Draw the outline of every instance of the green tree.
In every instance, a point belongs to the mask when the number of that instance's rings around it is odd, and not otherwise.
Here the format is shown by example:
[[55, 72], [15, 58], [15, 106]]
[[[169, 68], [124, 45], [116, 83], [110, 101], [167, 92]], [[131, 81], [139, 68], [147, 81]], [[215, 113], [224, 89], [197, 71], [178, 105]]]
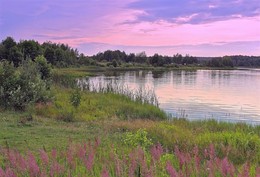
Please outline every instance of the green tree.
[[49, 90], [45, 81], [41, 79], [36, 63], [30, 60], [24, 60], [19, 68], [15, 68], [12, 63], [5, 61], [1, 62], [0, 65], [0, 105], [1, 107], [18, 109], [23, 110], [30, 104], [38, 102], [43, 102], [49, 100], [50, 98]]
[[0, 55], [1, 59], [9, 59], [10, 52], [11, 48], [15, 47], [16, 45], [16, 43], [12, 37], [7, 37], [6, 39], [2, 41], [0, 48]]
[[44, 52], [44, 56], [47, 60], [49, 62], [52, 64], [55, 64], [55, 52], [53, 48], [49, 47], [47, 47]]
[[126, 58], [126, 62], [134, 62], [135, 60], [135, 54], [134, 53], [130, 53]]
[[19, 46], [24, 56], [24, 59], [29, 58], [31, 58], [33, 61], [37, 56], [42, 55], [42, 50], [41, 46], [37, 41], [31, 40], [24, 40], [19, 43]]
[[136, 54], [135, 58], [135, 62], [138, 63], [145, 63], [147, 58], [147, 56], [145, 52], [143, 51], [141, 52]]
[[41, 55], [37, 57], [36, 57], [35, 61], [37, 65], [39, 71], [41, 75], [41, 78], [44, 80], [50, 79], [51, 77], [51, 65], [49, 64], [48, 63], [45, 57]]
[[13, 65], [16, 67], [18, 67], [21, 62], [22, 62], [23, 58], [23, 56], [21, 52], [18, 48], [19, 47], [15, 46], [11, 48], [10, 47], [8, 58], [7, 57], [8, 61], [9, 61], [15, 64]]
[[[55, 51], [55, 63], [61, 62], [65, 60], [65, 53], [61, 48], [57, 48]], [[69, 56], [67, 53], [67, 58], [69, 58]]]
[[224, 56], [222, 60], [223, 65], [227, 67], [233, 67], [234, 66], [232, 61], [231, 57], [227, 56]]
[[6, 39], [2, 41], [2, 43], [7, 50], [11, 49], [12, 47], [16, 46], [16, 44], [15, 40], [11, 37], [7, 37]]
[[182, 62], [183, 56], [182, 55], [177, 53], [177, 54], [173, 56], [173, 62], [177, 64], [181, 64]]
[[161, 55], [155, 54], [154, 54], [151, 59], [150, 61], [150, 65], [151, 64], [154, 66], [163, 66], [164, 64], [164, 59]]

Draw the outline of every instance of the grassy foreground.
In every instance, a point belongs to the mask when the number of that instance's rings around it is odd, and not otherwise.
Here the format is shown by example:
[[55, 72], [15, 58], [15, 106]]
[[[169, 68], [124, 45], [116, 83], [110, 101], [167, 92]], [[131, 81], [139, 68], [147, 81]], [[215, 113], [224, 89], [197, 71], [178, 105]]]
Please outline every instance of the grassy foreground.
[[[5, 176], [118, 176], [217, 176], [256, 176], [260, 174], [260, 126], [255, 127], [244, 124], [219, 123], [213, 120], [191, 122], [184, 119], [178, 119], [168, 120], [166, 114], [157, 107], [131, 100], [125, 96], [108, 93], [101, 93], [81, 92], [81, 103], [78, 108], [74, 108], [69, 101], [73, 89], [57, 86], [53, 86], [54, 101], [46, 104], [38, 104], [23, 112], [0, 110], [0, 177]], [[87, 74], [83, 72], [74, 76], [70, 75], [68, 71], [63, 71], [64, 75], [73, 78]]]

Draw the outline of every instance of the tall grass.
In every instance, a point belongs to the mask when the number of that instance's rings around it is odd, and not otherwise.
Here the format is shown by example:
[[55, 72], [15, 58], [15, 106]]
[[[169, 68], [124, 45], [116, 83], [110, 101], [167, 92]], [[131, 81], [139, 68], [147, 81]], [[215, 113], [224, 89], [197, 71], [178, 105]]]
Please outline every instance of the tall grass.
[[[138, 120], [128, 121], [119, 121], [110, 123], [107, 127], [110, 127], [111, 131], [115, 130], [135, 132], [141, 128], [146, 130], [149, 136], [152, 140], [152, 142], [159, 142], [165, 147], [171, 148], [176, 145], [184, 151], [187, 152], [191, 151], [194, 146], [198, 146], [199, 149], [204, 149], [211, 144], [215, 144], [216, 153], [221, 157], [228, 156], [229, 160], [233, 163], [237, 165], [242, 164], [248, 162], [255, 164], [260, 164], [260, 126], [256, 127], [244, 124], [235, 124], [219, 122], [213, 120], [205, 121], [190, 121], [183, 119], [175, 119], [168, 121], [163, 121], [159, 122], [148, 120]], [[224, 149], [229, 155], [223, 154]]]
[[159, 108], [149, 104], [142, 103], [138, 101], [133, 101], [126, 96], [108, 92], [109, 93], [100, 93], [84, 91], [81, 92], [81, 101], [79, 106], [77, 110], [71, 105], [70, 100], [70, 96], [73, 92], [73, 90], [60, 87], [53, 88], [53, 92], [55, 96], [55, 100], [49, 104], [40, 104], [36, 105], [35, 109], [35, 113], [40, 116], [52, 118], [62, 120], [69, 118], [72, 114], [73, 111], [74, 120], [77, 121], [102, 120], [114, 118], [125, 119], [129, 120], [132, 119], [144, 119], [159, 120], [163, 120], [167, 119], [167, 115]]
[[133, 101], [139, 102], [145, 104], [150, 104], [159, 107], [159, 102], [157, 97], [154, 91], [148, 88], [144, 88], [140, 87], [137, 89], [131, 89], [126, 85], [116, 82], [111, 81], [105, 82], [100, 81], [96, 82], [92, 82], [87, 79], [77, 79], [77, 84], [80, 88], [82, 90], [88, 91], [96, 93], [116, 93], [114, 94], [124, 95]]

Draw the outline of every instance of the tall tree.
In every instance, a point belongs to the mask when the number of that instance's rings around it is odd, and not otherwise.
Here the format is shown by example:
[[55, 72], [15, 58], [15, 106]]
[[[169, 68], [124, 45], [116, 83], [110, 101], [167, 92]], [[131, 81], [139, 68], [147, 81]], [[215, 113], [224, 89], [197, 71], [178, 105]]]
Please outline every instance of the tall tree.
[[24, 58], [24, 59], [29, 58], [33, 59], [34, 60], [35, 58], [43, 53], [42, 50], [41, 46], [37, 41], [31, 40], [23, 40], [25, 41], [20, 41], [19, 46], [21, 49], [22, 54], [23, 52]]
[[1, 59], [8, 59], [10, 54], [10, 50], [11, 48], [16, 46], [16, 43], [12, 37], [7, 37], [6, 39], [2, 41], [0, 48], [1, 48], [0, 51], [0, 55]]

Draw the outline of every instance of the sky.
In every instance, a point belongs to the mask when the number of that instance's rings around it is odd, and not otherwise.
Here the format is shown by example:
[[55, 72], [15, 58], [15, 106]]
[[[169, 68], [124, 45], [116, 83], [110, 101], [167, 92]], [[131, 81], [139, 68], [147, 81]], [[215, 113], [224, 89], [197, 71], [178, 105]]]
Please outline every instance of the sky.
[[255, 55], [260, 56], [260, 0], [0, 0], [0, 40], [4, 40], [7, 36], [11, 36], [17, 41], [24, 39], [33, 39], [42, 42], [49, 41], [68, 44], [86, 55], [92, 55], [107, 50], [123, 50], [129, 53], [136, 53], [144, 51], [149, 55], [156, 53], [172, 56], [177, 53], [199, 56], [249, 55]]

